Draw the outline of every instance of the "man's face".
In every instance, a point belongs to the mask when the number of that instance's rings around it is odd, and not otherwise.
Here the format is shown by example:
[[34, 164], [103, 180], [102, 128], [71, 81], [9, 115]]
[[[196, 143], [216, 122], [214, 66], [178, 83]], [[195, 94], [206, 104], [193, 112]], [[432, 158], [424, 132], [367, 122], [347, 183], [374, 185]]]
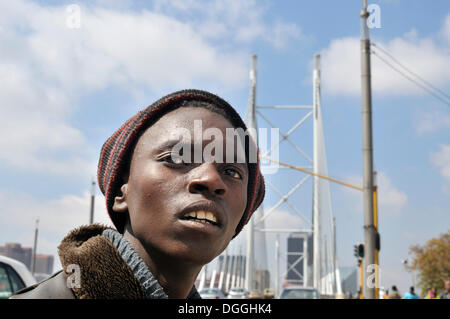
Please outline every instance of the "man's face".
[[[206, 264], [220, 254], [226, 247], [234, 235], [238, 224], [246, 207], [247, 199], [248, 171], [246, 163], [207, 162], [191, 163], [178, 162], [172, 147], [180, 141], [174, 138], [174, 133], [181, 128], [190, 132], [191, 138], [186, 133], [182, 141], [188, 144], [192, 143], [204, 150], [213, 139], [200, 136], [200, 140], [194, 140], [194, 120], [201, 120], [202, 129], [215, 128], [219, 130], [224, 138], [222, 145], [224, 155], [226, 151], [226, 128], [233, 128], [232, 124], [222, 116], [200, 107], [183, 107], [166, 114], [144, 132], [137, 143], [131, 161], [128, 182], [121, 188], [129, 216], [129, 223], [134, 236], [140, 241], [150, 255], [152, 252], [177, 258], [199, 264]], [[191, 154], [195, 154], [193, 145]]]
[[445, 288], [449, 293], [450, 291], [450, 280], [446, 280], [445, 283]]

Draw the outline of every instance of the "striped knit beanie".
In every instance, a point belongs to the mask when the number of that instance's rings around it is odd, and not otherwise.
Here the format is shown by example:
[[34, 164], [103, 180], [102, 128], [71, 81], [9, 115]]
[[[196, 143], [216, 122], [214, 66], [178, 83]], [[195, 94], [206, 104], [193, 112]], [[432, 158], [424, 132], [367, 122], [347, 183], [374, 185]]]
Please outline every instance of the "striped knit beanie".
[[[184, 101], [196, 101], [209, 103], [214, 105], [223, 110], [232, 124], [237, 128], [247, 129], [245, 124], [239, 115], [230, 104], [214, 94], [205, 91], [195, 90], [182, 90], [165, 96], [138, 113], [122, 125], [103, 145], [101, 151], [98, 166], [98, 183], [100, 188], [106, 199], [106, 204], [107, 210], [112, 221], [119, 232], [123, 233], [126, 220], [125, 214], [120, 214], [113, 211], [114, 198], [120, 194], [120, 189], [123, 183], [122, 176], [128, 170], [129, 162], [136, 143], [143, 132], [165, 114], [173, 110]], [[259, 155], [255, 164], [247, 160], [249, 175], [247, 201], [247, 205], [243, 215], [236, 229], [235, 237], [239, 234], [243, 227], [249, 220], [254, 211], [258, 208], [264, 198], [265, 192], [264, 180], [260, 170]], [[246, 158], [249, 159], [249, 148], [254, 147], [257, 152], [257, 148], [251, 137], [249, 139], [249, 147], [245, 147]]]

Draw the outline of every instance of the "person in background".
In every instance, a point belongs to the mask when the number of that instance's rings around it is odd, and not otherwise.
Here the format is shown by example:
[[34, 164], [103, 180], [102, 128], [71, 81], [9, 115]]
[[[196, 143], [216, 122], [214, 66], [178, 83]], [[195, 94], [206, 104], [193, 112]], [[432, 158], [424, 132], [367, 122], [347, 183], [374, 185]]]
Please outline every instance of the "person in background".
[[428, 287], [427, 294], [424, 299], [437, 299], [437, 296], [435, 287], [430, 287], [429, 289]]
[[441, 299], [450, 299], [450, 280], [445, 280], [444, 292], [441, 293], [439, 297]]
[[391, 288], [391, 292], [388, 295], [388, 299], [401, 299], [401, 297], [398, 291], [396, 286], [394, 284]]
[[419, 299], [419, 298], [415, 293], [414, 288], [415, 287], [411, 286], [409, 291], [405, 293], [405, 294], [403, 298], [404, 299]]

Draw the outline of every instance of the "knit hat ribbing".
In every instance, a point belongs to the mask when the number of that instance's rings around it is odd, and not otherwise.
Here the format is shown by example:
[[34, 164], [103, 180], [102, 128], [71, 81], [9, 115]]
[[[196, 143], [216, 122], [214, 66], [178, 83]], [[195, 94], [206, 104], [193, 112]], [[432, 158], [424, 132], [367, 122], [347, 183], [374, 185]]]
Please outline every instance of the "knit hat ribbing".
[[[135, 144], [142, 133], [162, 116], [171, 110], [170, 108], [181, 101], [201, 101], [211, 103], [222, 109], [227, 115], [235, 126], [247, 130], [246, 125], [234, 108], [221, 98], [209, 92], [197, 90], [182, 90], [165, 96], [138, 113], [123, 124], [103, 145], [101, 151], [98, 166], [98, 183], [101, 190], [105, 196], [108, 213], [113, 223], [119, 232], [123, 233], [126, 219], [124, 214], [120, 214], [113, 211], [114, 198], [120, 193], [121, 181], [121, 176], [127, 167], [127, 161], [131, 156]], [[265, 194], [265, 189], [264, 180], [260, 170], [259, 158], [257, 155], [257, 163], [252, 163], [247, 161], [249, 172], [248, 191], [247, 198], [247, 205], [243, 215], [237, 227], [235, 235], [236, 237], [248, 221], [253, 213], [260, 206]], [[250, 143], [249, 147], [257, 148], [250, 136]], [[246, 157], [249, 158], [248, 153], [248, 149], [246, 148]]]

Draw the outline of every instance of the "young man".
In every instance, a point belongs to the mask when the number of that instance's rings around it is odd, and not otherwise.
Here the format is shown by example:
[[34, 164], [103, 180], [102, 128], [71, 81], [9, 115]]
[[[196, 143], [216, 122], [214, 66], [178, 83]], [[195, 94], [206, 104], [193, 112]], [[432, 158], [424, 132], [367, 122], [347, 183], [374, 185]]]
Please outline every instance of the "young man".
[[[264, 198], [265, 188], [259, 165], [256, 147], [250, 137], [230, 138], [229, 132], [238, 129], [246, 132], [246, 126], [235, 110], [225, 101], [211, 93], [195, 90], [185, 90], [165, 96], [130, 119], [106, 141], [101, 151], [98, 169], [99, 186], [105, 195], [108, 212], [117, 230], [99, 225], [84, 226], [74, 230], [65, 237], [59, 247], [59, 254], [64, 270], [41, 283], [18, 292], [13, 298], [200, 298], [193, 284], [201, 268], [223, 252], [231, 240], [237, 236]], [[239, 157], [239, 149], [244, 149], [244, 156]]]

